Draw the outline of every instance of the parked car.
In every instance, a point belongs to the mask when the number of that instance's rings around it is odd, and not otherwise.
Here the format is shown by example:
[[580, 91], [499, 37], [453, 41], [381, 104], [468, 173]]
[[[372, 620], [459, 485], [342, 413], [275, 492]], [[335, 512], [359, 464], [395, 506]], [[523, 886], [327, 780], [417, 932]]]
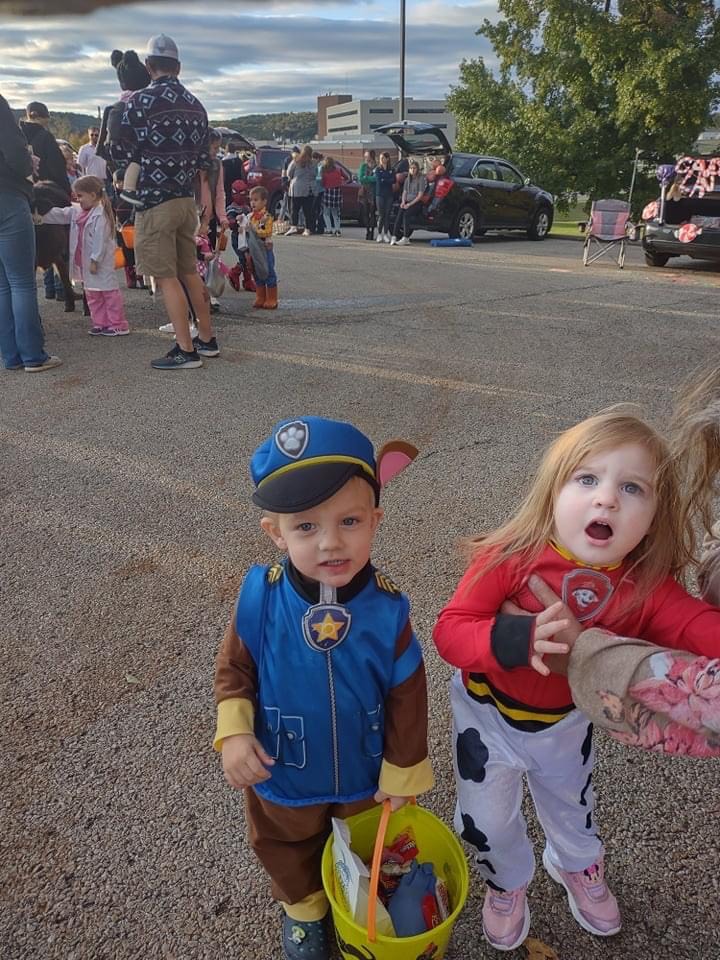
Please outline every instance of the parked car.
[[650, 266], [664, 267], [670, 258], [684, 255], [696, 259], [720, 261], [720, 191], [709, 191], [703, 196], [685, 196], [676, 200], [659, 199], [646, 206], [643, 216], [645, 223], [643, 245], [646, 263]]
[[501, 158], [476, 154], [453, 152], [442, 130], [436, 125], [403, 121], [378, 127], [375, 132], [386, 135], [404, 154], [416, 157], [431, 156], [444, 160], [446, 175], [453, 181], [450, 189], [440, 201], [424, 203], [418, 221], [418, 227], [447, 233], [451, 237], [465, 239], [484, 234], [489, 230], [523, 230], [533, 240], [545, 239], [551, 228], [554, 215], [554, 198], [550, 193], [533, 184], [510, 162]]
[[[279, 214], [283, 197], [282, 171], [286, 160], [291, 157], [291, 152], [284, 148], [264, 146], [254, 148], [253, 157], [248, 161], [245, 179], [249, 187], [264, 186], [268, 192], [268, 207], [275, 217]], [[342, 216], [344, 220], [362, 221], [362, 212], [358, 197], [360, 184], [354, 174], [336, 159], [335, 162], [343, 175], [342, 194]]]

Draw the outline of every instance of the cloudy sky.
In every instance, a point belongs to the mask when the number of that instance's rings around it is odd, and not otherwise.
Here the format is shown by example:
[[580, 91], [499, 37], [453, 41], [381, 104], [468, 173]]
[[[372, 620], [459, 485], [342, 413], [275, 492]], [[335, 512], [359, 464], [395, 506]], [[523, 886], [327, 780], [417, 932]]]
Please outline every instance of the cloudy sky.
[[[211, 117], [220, 118], [259, 112], [314, 109], [317, 94], [348, 92], [357, 97], [397, 95], [399, 86], [399, 0], [208, 0], [163, 2], [114, 6], [83, 17], [60, 16], [40, 18], [0, 17], [0, 91], [14, 108], [36, 99], [44, 101], [52, 109], [94, 113], [99, 105], [113, 102], [119, 88], [108, 57], [112, 48], [143, 50], [148, 37], [165, 31], [175, 39], [180, 49], [184, 82], [205, 102]], [[460, 60], [481, 55], [492, 61], [488, 42], [474, 34], [484, 18], [496, 16], [496, 0], [407, 0], [406, 96], [442, 98], [457, 79]]]

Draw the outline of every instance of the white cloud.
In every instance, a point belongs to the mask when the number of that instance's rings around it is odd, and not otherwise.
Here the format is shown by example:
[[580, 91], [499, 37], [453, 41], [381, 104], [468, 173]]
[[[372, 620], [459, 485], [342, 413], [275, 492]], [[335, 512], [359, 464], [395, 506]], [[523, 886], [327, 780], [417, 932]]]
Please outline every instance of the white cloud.
[[[165, 31], [177, 40], [183, 64], [182, 79], [202, 98], [211, 116], [225, 117], [251, 113], [315, 108], [315, 96], [330, 89], [361, 97], [397, 94], [399, 79], [398, 0], [356, 0], [350, 3], [273, 0], [251, 4], [230, 0], [216, 0], [211, 8], [199, 11], [197, 2], [147, 3], [103, 9], [83, 18], [7, 18], [0, 22], [0, 91], [16, 108], [33, 99], [43, 100], [52, 109], [94, 113], [97, 105], [112, 102], [120, 88], [108, 58], [111, 48], [135, 49], [142, 54], [147, 37]], [[442, 98], [457, 79], [460, 60], [491, 53], [485, 40], [474, 35], [483, 18], [495, 9], [495, 2], [481, 0], [472, 3], [408, 2], [406, 58], [406, 96]]]

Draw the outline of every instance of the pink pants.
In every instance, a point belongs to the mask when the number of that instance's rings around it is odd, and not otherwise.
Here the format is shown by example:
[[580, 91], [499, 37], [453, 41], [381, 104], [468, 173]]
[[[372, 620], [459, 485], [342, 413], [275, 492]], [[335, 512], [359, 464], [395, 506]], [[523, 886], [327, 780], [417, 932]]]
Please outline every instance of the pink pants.
[[122, 294], [119, 289], [111, 290], [86, 290], [85, 292], [90, 312], [92, 323], [94, 327], [106, 329], [128, 330], [128, 323], [125, 317]]

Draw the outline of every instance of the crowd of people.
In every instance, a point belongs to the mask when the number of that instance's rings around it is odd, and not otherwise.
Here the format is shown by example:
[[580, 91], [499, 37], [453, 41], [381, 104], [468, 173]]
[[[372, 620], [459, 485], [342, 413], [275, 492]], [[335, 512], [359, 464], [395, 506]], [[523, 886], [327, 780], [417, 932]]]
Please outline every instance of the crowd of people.
[[[5, 370], [43, 371], [60, 365], [60, 358], [47, 353], [34, 276], [42, 230], [67, 226], [68, 238], [56, 253], [57, 272], [49, 264], [44, 275], [46, 299], [66, 298], [66, 309], [73, 309], [74, 294], [69, 280], [80, 283], [91, 336], [117, 337], [129, 334], [117, 277], [117, 265], [124, 265], [127, 287], [147, 287], [161, 295], [169, 322], [161, 328], [173, 333], [176, 343], [166, 355], [150, 362], [156, 370], [192, 369], [220, 353], [209, 315], [219, 307], [212, 293], [228, 282], [256, 293], [255, 308], [274, 309], [277, 305], [277, 284], [273, 248], [273, 221], [267, 210], [267, 192], [260, 186], [233, 197], [232, 182], [226, 183], [219, 151], [221, 137], [210, 129], [204, 106], [179, 80], [181, 66], [178, 48], [171, 38], [162, 34], [149, 40], [143, 63], [135, 51], [113, 51], [111, 58], [120, 85], [119, 101], [106, 109], [100, 125], [89, 128], [87, 141], [75, 156], [70, 145], [56, 140], [49, 131], [50, 114], [46, 105], [37, 101], [27, 105], [25, 118], [18, 124], [8, 103], [0, 97], [0, 350]], [[230, 227], [237, 263], [231, 268], [219, 257]], [[53, 203], [41, 212], [37, 200], [42, 188]], [[173, 137], [166, 136], [169, 102], [173, 103]]]
[[[242, 145], [230, 139], [223, 156], [221, 134], [209, 127], [205, 107], [179, 82], [180, 60], [174, 40], [162, 35], [150, 39], [143, 61], [135, 51], [113, 51], [110, 58], [120, 86], [118, 101], [104, 110], [101, 123], [90, 127], [76, 157], [69, 143], [55, 139], [49, 129], [50, 113], [45, 103], [28, 103], [24, 119], [16, 123], [7, 101], [0, 101], [0, 192], [8, 195], [0, 230], [0, 301], [8, 304], [2, 319], [2, 356], [5, 369], [48, 370], [62, 361], [46, 352], [34, 281], [33, 226], [69, 226], [68, 248], [44, 268], [45, 299], [64, 299], [69, 311], [81, 296], [92, 336], [117, 337], [128, 333], [115, 267], [124, 266], [127, 288], [146, 288], [161, 295], [169, 319], [159, 329], [175, 334], [173, 349], [150, 364], [158, 370], [193, 369], [220, 352], [209, 315], [220, 310], [218, 295], [225, 283], [256, 293], [254, 309], [276, 309], [279, 300], [273, 233], [341, 236], [342, 198], [346, 175], [332, 156], [324, 156], [307, 145], [293, 148], [281, 172], [285, 195], [277, 226], [264, 187], [247, 187], [254, 159], [242, 153]], [[434, 173], [424, 174], [416, 160], [401, 159], [393, 166], [389, 152], [367, 151], [359, 172], [359, 200], [368, 240], [400, 245], [409, 244], [420, 203], [426, 202]], [[52, 184], [63, 196], [40, 216], [35, 209], [33, 185]], [[228, 229], [236, 261], [231, 267], [220, 254], [226, 248]], [[174, 102], [172, 137], [166, 136], [167, 102]], [[71, 282], [81, 285], [82, 294], [76, 294]]]

